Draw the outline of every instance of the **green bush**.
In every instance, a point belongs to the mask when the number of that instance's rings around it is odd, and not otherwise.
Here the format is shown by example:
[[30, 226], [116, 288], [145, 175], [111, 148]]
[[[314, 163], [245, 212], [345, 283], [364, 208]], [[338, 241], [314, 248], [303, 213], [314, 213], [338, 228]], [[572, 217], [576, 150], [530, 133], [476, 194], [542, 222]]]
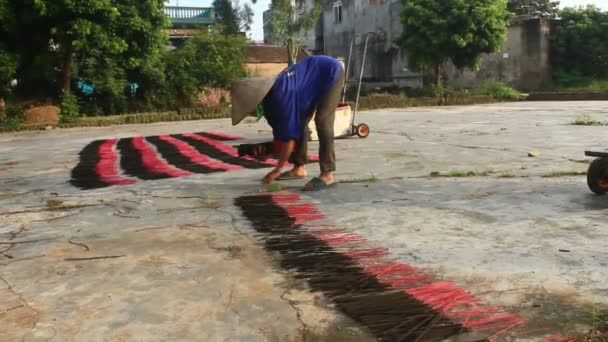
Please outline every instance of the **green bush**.
[[5, 108], [3, 117], [2, 118], [2, 126], [9, 129], [13, 129], [18, 126], [19, 126], [22, 120], [24, 111], [23, 107], [13, 104], [8, 103]]
[[586, 7], [566, 8], [560, 11], [560, 18], [551, 33], [551, 57], [553, 69], [562, 73], [556, 73], [556, 78], [570, 86], [584, 82], [584, 78], [597, 79], [608, 79], [608, 45], [605, 40], [608, 35], [608, 11], [604, 11], [592, 5]]
[[5, 108], [3, 117], [1, 119], [2, 126], [9, 129], [13, 129], [20, 125], [23, 117], [24, 109], [22, 106], [17, 105], [8, 103]]
[[498, 100], [517, 100], [521, 98], [521, 93], [515, 89], [510, 87], [502, 82], [498, 81], [489, 81], [471, 90], [474, 95], [483, 95], [490, 96]]
[[442, 105], [467, 105], [491, 103], [496, 101], [493, 97], [484, 95], [472, 95], [452, 93], [447, 96], [440, 101], [439, 101], [437, 97], [427, 97], [409, 98], [402, 95], [396, 95], [385, 93], [380, 94], [373, 94], [361, 97], [359, 106], [359, 110], [370, 110], [390, 108], [422, 107]]
[[214, 32], [201, 32], [186, 42], [182, 48], [168, 53], [166, 66], [168, 98], [177, 99], [174, 107], [188, 107], [194, 105], [196, 93], [206, 87], [215, 87], [224, 88], [228, 86], [235, 80], [247, 76], [244, 66], [246, 41], [244, 37], [224, 35]]
[[591, 81], [590, 79], [586, 85], [584, 85], [584, 89], [588, 90], [589, 91], [608, 91], [608, 79], [599, 80], [597, 79], [592, 79]]
[[584, 75], [580, 72], [572, 71], [567, 72], [565, 71], [557, 71], [553, 73], [551, 81], [544, 83], [541, 87], [542, 90], [551, 91], [604, 91], [608, 90], [608, 79], [596, 79]]
[[571, 72], [557, 71], [553, 75], [553, 80], [558, 86], [566, 88], [574, 88], [579, 87], [584, 84], [588, 82], [588, 78], [581, 73], [576, 71]]
[[6, 117], [2, 122], [3, 126], [9, 129], [16, 129], [21, 123], [21, 119], [18, 117]]
[[8, 118], [17, 118], [21, 119], [23, 115], [25, 109], [21, 106], [13, 104], [10, 104], [6, 106], [5, 111], [5, 117]]
[[11, 91], [9, 83], [15, 76], [16, 71], [17, 67], [17, 60], [15, 56], [8, 52], [4, 50], [4, 46], [0, 43], [0, 97], [7, 96]]
[[603, 122], [595, 120], [589, 115], [587, 114], [580, 114], [575, 120], [572, 124], [574, 125], [587, 126], [602, 126], [606, 125]]
[[67, 93], [63, 98], [60, 107], [60, 123], [74, 123], [78, 120], [79, 114], [79, 107], [77, 99], [73, 94]]

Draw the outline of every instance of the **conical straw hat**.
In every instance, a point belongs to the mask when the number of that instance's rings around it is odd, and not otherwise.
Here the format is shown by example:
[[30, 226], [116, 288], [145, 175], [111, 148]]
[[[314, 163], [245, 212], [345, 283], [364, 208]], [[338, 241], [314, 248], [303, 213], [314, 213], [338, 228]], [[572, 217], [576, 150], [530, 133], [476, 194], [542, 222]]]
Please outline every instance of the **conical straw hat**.
[[256, 113], [258, 104], [263, 100], [273, 86], [274, 82], [274, 78], [248, 78], [237, 81], [232, 84], [231, 94], [232, 106], [232, 124], [236, 125], [242, 121], [246, 117], [252, 114]]

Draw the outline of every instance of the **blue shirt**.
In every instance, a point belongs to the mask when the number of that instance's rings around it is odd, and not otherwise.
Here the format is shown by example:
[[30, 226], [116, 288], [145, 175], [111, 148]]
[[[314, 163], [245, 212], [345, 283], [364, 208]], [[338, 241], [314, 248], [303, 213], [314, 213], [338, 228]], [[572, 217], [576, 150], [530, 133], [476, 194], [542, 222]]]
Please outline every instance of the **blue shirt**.
[[264, 110], [266, 119], [272, 128], [275, 140], [286, 142], [290, 140], [297, 140], [301, 138], [304, 126], [307, 122], [308, 117], [312, 115], [322, 98], [333, 86], [337, 80], [342, 70], [342, 65], [338, 60], [327, 56], [311, 56], [291, 66], [285, 70], [277, 77], [273, 86], [264, 100]]

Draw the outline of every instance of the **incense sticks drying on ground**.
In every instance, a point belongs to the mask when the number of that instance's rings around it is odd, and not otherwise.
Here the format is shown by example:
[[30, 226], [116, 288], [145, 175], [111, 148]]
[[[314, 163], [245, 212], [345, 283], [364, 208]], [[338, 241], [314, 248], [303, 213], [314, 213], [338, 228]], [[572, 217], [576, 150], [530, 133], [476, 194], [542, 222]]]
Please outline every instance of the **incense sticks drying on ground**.
[[317, 211], [313, 203], [306, 202], [297, 194], [283, 192], [270, 195], [245, 196], [236, 199], [234, 204], [242, 210], [244, 217], [250, 221], [254, 229], [261, 234], [265, 249], [279, 254], [281, 267], [295, 272], [297, 277], [306, 281], [313, 291], [319, 291], [342, 312], [369, 329], [380, 341], [439, 341], [450, 337], [473, 333], [477, 341], [491, 341], [516, 337], [536, 338], [544, 342], [563, 342], [569, 340], [560, 335], [550, 335], [546, 329], [525, 329], [528, 321], [520, 315], [506, 312], [498, 307], [487, 305], [467, 291], [448, 281], [440, 280], [411, 265], [392, 259], [386, 249], [368, 242], [364, 237], [344, 229], [324, 223], [324, 215]]
[[[208, 174], [246, 169], [260, 169], [273, 167], [277, 164], [277, 160], [271, 159], [261, 162], [249, 157], [239, 157], [236, 148], [225, 142], [242, 138], [240, 137], [219, 132], [194, 133], [113, 139], [95, 141], [86, 146], [79, 154], [80, 160], [77, 166], [73, 169], [71, 182], [74, 186], [84, 189], [92, 189], [112, 186], [133, 184], [140, 180], [155, 180], [201, 174]], [[319, 159], [311, 156], [311, 161]]]

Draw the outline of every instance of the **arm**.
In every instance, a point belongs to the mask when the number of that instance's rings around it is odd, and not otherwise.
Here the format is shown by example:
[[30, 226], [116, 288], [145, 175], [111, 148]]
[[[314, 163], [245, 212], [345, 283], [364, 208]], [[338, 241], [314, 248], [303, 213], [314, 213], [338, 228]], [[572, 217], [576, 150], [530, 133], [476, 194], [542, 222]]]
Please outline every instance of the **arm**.
[[281, 144], [279, 155], [279, 160], [277, 165], [274, 170], [267, 174], [264, 180], [265, 183], [270, 184], [280, 176], [282, 168], [287, 164], [289, 158], [294, 150], [295, 146], [295, 140], [290, 140]]

